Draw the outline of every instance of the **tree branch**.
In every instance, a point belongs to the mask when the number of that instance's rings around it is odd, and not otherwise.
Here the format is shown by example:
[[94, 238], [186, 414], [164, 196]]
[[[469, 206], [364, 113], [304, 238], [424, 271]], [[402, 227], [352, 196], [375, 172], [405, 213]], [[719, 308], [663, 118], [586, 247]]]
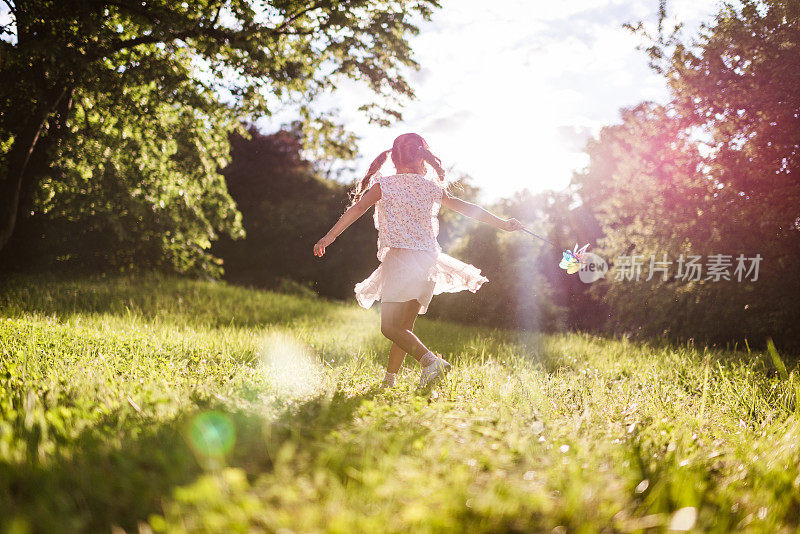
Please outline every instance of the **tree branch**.
[[298, 18], [303, 15], [311, 11], [318, 9], [323, 3], [322, 1], [314, 3], [308, 7], [292, 15], [282, 22], [282, 24], [274, 30], [279, 33], [283, 31], [286, 27], [293, 22]]
[[143, 9], [137, 4], [120, 0], [92, 0], [93, 3], [104, 6], [114, 6], [118, 8], [140, 16], [147, 19], [154, 24], [159, 24], [163, 17], [159, 19], [159, 15], [178, 17], [183, 16], [173, 11], [165, 8], [155, 9]]
[[135, 47], [144, 44], [153, 44], [197, 37], [204, 35], [219, 40], [232, 40], [237, 37], [237, 33], [229, 33], [217, 28], [208, 28], [196, 27], [191, 29], [170, 33], [165, 35], [161, 34], [156, 34], [144, 35], [129, 39], [123, 40], [119, 40], [111, 46], [87, 57], [91, 60], [99, 59], [123, 50]]
[[[223, 42], [231, 42], [250, 37], [255, 34], [264, 31], [274, 34], [309, 35], [314, 31], [286, 31], [288, 25], [306, 13], [320, 8], [324, 2], [318, 1], [290, 16], [279, 27], [271, 28], [261, 25], [245, 30], [233, 31], [215, 27], [225, 3], [221, 3], [208, 27], [198, 26], [183, 30], [163, 34], [154, 32], [148, 35], [141, 35], [137, 37], [123, 40], [119, 40], [106, 48], [86, 57], [91, 61], [119, 52], [145, 44], [151, 44], [171, 42], [180, 39], [187, 39], [204, 36]], [[158, 19], [152, 14], [141, 10], [123, 1], [107, 1], [102, 3], [116, 6], [149, 19], [156, 24]]]
[[223, 0], [220, 4], [211, 22], [211, 27], [215, 26], [218, 20], [222, 10], [225, 4], [225, 1]]
[[16, 5], [14, 4], [9, 0], [2, 0], [5, 5], [9, 8], [10, 12], [14, 14], [16, 16], [17, 14]]

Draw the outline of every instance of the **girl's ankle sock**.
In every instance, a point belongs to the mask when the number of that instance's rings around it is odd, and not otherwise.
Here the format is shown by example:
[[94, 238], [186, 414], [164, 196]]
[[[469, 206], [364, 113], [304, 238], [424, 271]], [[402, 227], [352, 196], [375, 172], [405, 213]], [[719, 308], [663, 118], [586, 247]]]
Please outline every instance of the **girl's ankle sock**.
[[387, 371], [386, 372], [383, 380], [383, 384], [388, 385], [386, 386], [392, 387], [395, 385], [396, 381], [397, 373], [391, 373]]
[[433, 352], [429, 351], [424, 355], [422, 356], [420, 360], [420, 364], [424, 367], [426, 367], [432, 364], [437, 361], [437, 357]]

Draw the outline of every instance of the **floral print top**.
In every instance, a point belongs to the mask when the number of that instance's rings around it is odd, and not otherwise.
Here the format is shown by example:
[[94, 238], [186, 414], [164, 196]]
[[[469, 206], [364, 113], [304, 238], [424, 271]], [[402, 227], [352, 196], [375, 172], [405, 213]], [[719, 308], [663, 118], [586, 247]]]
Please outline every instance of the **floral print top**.
[[381, 191], [381, 199], [375, 204], [374, 221], [378, 234], [378, 259], [382, 262], [389, 248], [402, 248], [418, 250], [433, 250], [439, 252], [441, 248], [437, 240], [439, 229], [438, 214], [444, 192], [444, 183], [440, 185], [419, 174], [398, 174], [384, 177], [377, 173], [372, 179], [372, 183], [379, 183]]

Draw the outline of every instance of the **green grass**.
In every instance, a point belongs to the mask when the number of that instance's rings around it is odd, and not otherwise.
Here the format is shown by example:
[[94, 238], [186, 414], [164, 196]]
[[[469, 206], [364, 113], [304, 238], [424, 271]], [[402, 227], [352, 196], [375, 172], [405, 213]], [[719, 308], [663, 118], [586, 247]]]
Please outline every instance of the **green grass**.
[[0, 283], [0, 531], [15, 532], [185, 532], [313, 531], [426, 532], [446, 531], [625, 532], [666, 531], [670, 528], [699, 531], [795, 532], [800, 526], [800, 424], [797, 401], [800, 385], [797, 365], [773, 354], [721, 352], [684, 346], [653, 346], [576, 334], [543, 336], [461, 326], [420, 318], [416, 329], [421, 339], [453, 361], [454, 371], [433, 389], [417, 392], [418, 365], [408, 357], [396, 390], [378, 390], [390, 342], [380, 336], [378, 313], [349, 305], [233, 287], [223, 284], [151, 276], [142, 278], [98, 278], [67, 281], [42, 277], [15, 277]]

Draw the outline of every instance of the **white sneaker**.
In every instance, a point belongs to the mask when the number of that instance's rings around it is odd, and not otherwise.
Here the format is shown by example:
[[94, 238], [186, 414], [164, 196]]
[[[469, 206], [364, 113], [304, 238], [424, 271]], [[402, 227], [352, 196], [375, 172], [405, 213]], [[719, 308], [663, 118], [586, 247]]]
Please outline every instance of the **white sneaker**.
[[452, 368], [451, 364], [437, 355], [437, 358], [435, 362], [422, 369], [419, 385], [420, 388], [424, 387], [442, 376]]

